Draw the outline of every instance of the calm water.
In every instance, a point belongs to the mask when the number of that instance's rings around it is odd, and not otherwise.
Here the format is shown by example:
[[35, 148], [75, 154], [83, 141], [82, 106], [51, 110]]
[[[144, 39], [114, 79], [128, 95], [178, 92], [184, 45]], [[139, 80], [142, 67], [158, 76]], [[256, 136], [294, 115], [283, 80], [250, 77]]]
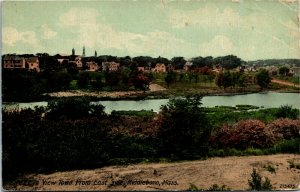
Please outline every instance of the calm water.
[[[234, 106], [240, 104], [245, 104], [249, 105], [262, 106], [266, 108], [279, 107], [282, 105], [290, 105], [296, 108], [300, 109], [300, 93], [256, 93], [254, 94], [241, 95], [227, 96], [207, 96], [203, 97], [202, 102], [204, 107], [225, 106]], [[114, 110], [152, 110], [158, 112], [161, 106], [168, 103], [169, 99], [154, 99], [152, 100], [130, 101], [126, 100], [118, 101], [105, 101], [91, 102], [94, 104], [101, 104], [105, 106], [105, 112], [110, 113]], [[21, 108], [33, 108], [36, 106], [47, 106], [47, 102], [33, 102], [29, 103], [6, 103], [1, 106], [9, 109], [18, 107]]]

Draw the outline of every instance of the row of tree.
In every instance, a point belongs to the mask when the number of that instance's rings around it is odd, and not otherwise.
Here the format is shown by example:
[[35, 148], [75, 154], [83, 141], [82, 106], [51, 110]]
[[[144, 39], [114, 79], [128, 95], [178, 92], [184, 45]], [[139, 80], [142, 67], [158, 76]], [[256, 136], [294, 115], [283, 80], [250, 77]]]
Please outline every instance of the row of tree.
[[[96, 57], [83, 57], [82, 60], [83, 65], [83, 69], [87, 69], [86, 61], [93, 61], [101, 65], [102, 62], [110, 62], [114, 61], [115, 62], [120, 63], [120, 66], [131, 67], [129, 66], [135, 65], [145, 67], [150, 67], [154, 68], [157, 63], [163, 63], [166, 65], [172, 65], [176, 69], [183, 69], [183, 67], [187, 62], [188, 60], [183, 57], [174, 57], [170, 59], [163, 57], [156, 57], [158, 58], [148, 56], [144, 56], [130, 57], [131, 56], [120, 57], [108, 55], [103, 55]], [[232, 55], [228, 55], [226, 56], [218, 57], [214, 58], [210, 56], [206, 57], [202, 57], [200, 56], [192, 58], [189, 60], [193, 65], [193, 67], [204, 67], [206, 66], [211, 68], [214, 65], [222, 67], [226, 69], [232, 69], [237, 67], [245, 63], [244, 61], [236, 56]], [[72, 55], [68, 56], [62, 56], [58, 54], [53, 56], [46, 53], [37, 53], [36, 55], [39, 59], [40, 67], [43, 70], [60, 70], [61, 67], [68, 64], [68, 61], [66, 60], [62, 63], [63, 65], [60, 64], [57, 59], [62, 58], [71, 60], [75, 60], [76, 56]], [[30, 54], [19, 55], [25, 57], [30, 57], [35, 56]], [[4, 58], [5, 54], [1, 57]]]

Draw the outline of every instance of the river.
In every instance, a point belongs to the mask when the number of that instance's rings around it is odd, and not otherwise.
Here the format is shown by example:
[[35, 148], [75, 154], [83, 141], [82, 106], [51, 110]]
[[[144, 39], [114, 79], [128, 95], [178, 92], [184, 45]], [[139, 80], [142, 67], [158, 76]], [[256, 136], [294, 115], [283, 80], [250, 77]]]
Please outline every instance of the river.
[[[242, 95], [222, 96], [207, 96], [203, 97], [202, 102], [204, 107], [225, 106], [233, 106], [242, 104], [249, 105], [253, 105], [266, 108], [274, 108], [279, 107], [283, 105], [291, 105], [292, 107], [300, 109], [300, 93], [282, 93], [268, 92], [266, 93], [258, 93]], [[110, 101], [103, 101], [91, 102], [94, 104], [101, 104], [105, 106], [105, 112], [109, 114], [114, 110], [118, 111], [121, 110], [152, 110], [158, 112], [161, 106], [168, 103], [169, 99], [149, 99], [147, 100], [134, 101], [130, 100]], [[6, 103], [2, 104], [2, 107], [8, 109], [16, 108], [17, 107], [21, 109], [24, 108], [33, 108], [36, 106], [47, 106], [47, 102], [32, 102], [30, 103]]]

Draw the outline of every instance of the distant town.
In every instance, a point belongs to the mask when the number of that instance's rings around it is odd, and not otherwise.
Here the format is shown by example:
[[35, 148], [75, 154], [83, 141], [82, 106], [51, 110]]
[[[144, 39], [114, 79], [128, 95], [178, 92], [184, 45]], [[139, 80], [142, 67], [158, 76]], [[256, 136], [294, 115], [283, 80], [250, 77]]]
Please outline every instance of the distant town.
[[58, 54], [52, 56], [46, 53], [28, 54], [6, 54], [2, 56], [3, 69], [21, 69], [31, 71], [41, 72], [49, 65], [68, 66], [75, 67], [79, 70], [86, 71], [115, 71], [123, 67], [127, 67], [135, 63], [139, 71], [147, 72], [164, 73], [172, 71], [177, 72], [200, 71], [204, 67], [209, 67], [212, 72], [221, 72], [227, 69], [240, 72], [256, 72], [262, 69], [266, 69], [271, 74], [276, 75], [279, 71], [279, 67], [285, 67], [289, 70], [284, 72], [286, 76], [299, 76], [300, 72], [300, 59], [265, 60], [261, 60], [245, 62], [235, 56], [231, 55], [222, 57], [198, 57], [192, 58], [174, 57], [170, 60], [163, 57], [154, 58], [147, 56], [140, 56], [132, 58], [128, 56], [124, 57], [120, 57], [108, 55], [104, 55], [98, 56], [96, 50], [94, 56], [86, 56], [85, 52], [85, 48], [84, 46], [81, 55], [75, 54], [75, 48], [72, 49], [72, 54], [68, 55]]

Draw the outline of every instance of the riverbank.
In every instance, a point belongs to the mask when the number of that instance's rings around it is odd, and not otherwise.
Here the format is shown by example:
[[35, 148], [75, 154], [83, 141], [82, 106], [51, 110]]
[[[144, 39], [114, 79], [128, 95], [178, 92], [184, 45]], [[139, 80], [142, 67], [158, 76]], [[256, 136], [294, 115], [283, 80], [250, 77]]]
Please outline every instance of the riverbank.
[[115, 92], [100, 91], [73, 90], [57, 92], [46, 94], [50, 98], [73, 97], [83, 97], [81, 96], [88, 97], [94, 101], [117, 100], [133, 100], [156, 99], [167, 99], [175, 97], [184, 97], [192, 95], [215, 96], [223, 96], [240, 95], [244, 95], [254, 93], [265, 93], [269, 92], [290, 93], [300, 93], [300, 90], [294, 89], [284, 86], [275, 84], [271, 84], [270, 89], [264, 90], [257, 88], [233, 89], [229, 88], [225, 90], [224, 89], [214, 88], [209, 87], [209, 88], [204, 87], [200, 89], [185, 89], [183, 86], [182, 90], [174, 89], [171, 87], [168, 89], [158, 84], [150, 84], [149, 91], [113, 91]]
[[[300, 163], [300, 155], [292, 154], [278, 154], [276, 155], [237, 157], [210, 158], [206, 160], [188, 161], [173, 163], [153, 163], [147, 164], [143, 163], [134, 165], [111, 166], [90, 170], [78, 170], [62, 172], [57, 172], [49, 174], [35, 174], [27, 175], [27, 179], [36, 185], [31, 186], [19, 185], [14, 186], [12, 185], [4, 186], [5, 189], [28, 190], [45, 190], [49, 191], [56, 190], [135, 190], [188, 190], [191, 184], [196, 186], [200, 189], [207, 189], [214, 184], [218, 184], [220, 186], [225, 185], [232, 190], [248, 190], [248, 180], [254, 167], [264, 177], [268, 177], [271, 181], [274, 190], [300, 189], [300, 170], [295, 168], [290, 168], [289, 161]], [[152, 184], [148, 184], [132, 185], [128, 183], [129, 180], [136, 181], [159, 181]], [[75, 184], [78, 181], [90, 181], [91, 184], [83, 185]], [[69, 184], [60, 185], [58, 181], [69, 181]], [[174, 184], [161, 184], [166, 180], [170, 181]], [[274, 172], [268, 171], [267, 167], [274, 167]], [[43, 180], [52, 183], [51, 185], [43, 184]], [[112, 181], [120, 181], [119, 184], [112, 185]], [[98, 181], [98, 185], [94, 184], [94, 181]], [[124, 184], [127, 180], [128, 185]]]
[[256, 93], [269, 93], [267, 92], [276, 93], [300, 93], [300, 89], [293, 89], [293, 88], [280, 85], [273, 84], [269, 89], [263, 90], [258, 89], [260, 88], [236, 89], [232, 89], [228, 88], [227, 90], [216, 88], [206, 88], [204, 87], [200, 89], [185, 89], [179, 90], [170, 88], [170, 90], [158, 84], [151, 84], [149, 91], [102, 91], [80, 90], [69, 90], [49, 93], [45, 93], [38, 99], [31, 100], [27, 98], [26, 100], [14, 101], [2, 101], [5, 102], [37, 102], [48, 101], [59, 98], [69, 97], [84, 97], [88, 98], [92, 101], [108, 101], [129, 100], [138, 101], [142, 100], [161, 99], [168, 99], [176, 97], [184, 97], [193, 95], [212, 96], [225, 96], [244, 95]]

